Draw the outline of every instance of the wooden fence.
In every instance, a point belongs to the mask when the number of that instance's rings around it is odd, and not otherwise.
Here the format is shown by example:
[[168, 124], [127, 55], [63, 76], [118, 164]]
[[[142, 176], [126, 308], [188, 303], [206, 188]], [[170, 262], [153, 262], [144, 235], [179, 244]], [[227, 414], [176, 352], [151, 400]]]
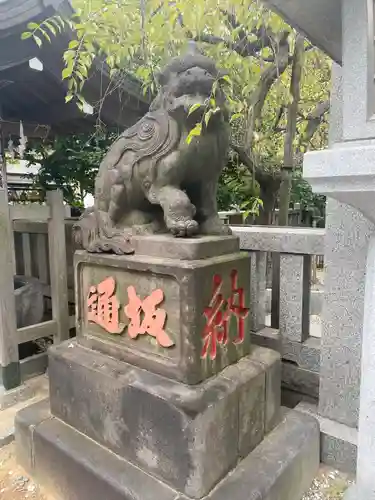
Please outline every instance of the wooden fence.
[[[68, 339], [75, 322], [75, 316], [69, 314], [68, 285], [68, 269], [69, 259], [73, 258], [72, 253], [67, 257], [67, 248], [71, 247], [69, 240], [71, 224], [65, 222], [66, 213], [61, 192], [55, 191], [48, 193], [49, 219], [42, 221], [18, 219], [11, 220], [7, 194], [4, 190], [0, 188], [0, 353], [2, 383], [6, 390], [19, 386], [23, 379], [44, 372], [47, 365], [47, 352], [20, 360], [19, 345], [47, 337], [52, 337], [55, 344]], [[38, 278], [45, 287], [45, 295], [51, 299], [52, 317], [41, 323], [17, 329], [14, 288], [14, 273]]]

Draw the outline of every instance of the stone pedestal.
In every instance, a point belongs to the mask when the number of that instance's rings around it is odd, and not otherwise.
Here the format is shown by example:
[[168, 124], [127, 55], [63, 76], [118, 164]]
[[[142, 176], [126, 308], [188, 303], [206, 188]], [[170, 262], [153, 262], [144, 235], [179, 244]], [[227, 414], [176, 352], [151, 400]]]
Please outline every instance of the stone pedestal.
[[[196, 384], [218, 372], [230, 364], [250, 353], [250, 336], [244, 333], [248, 331], [249, 309], [244, 305], [249, 303], [250, 289], [250, 257], [245, 253], [240, 253], [238, 240], [234, 237], [205, 237], [181, 241], [168, 236], [152, 236], [135, 238], [136, 253], [132, 256], [96, 255], [78, 251], [75, 256], [78, 321], [77, 337], [80, 344], [100, 351], [127, 362], [188, 384]], [[164, 311], [166, 316], [162, 326], [165, 332], [166, 346], [159, 340], [146, 333], [132, 338], [129, 315], [125, 310], [134, 294], [142, 300], [158, 292], [160, 296], [155, 310]], [[110, 334], [99, 324], [88, 320], [85, 308], [92, 286], [97, 287], [108, 278], [113, 279], [116, 287], [113, 291], [118, 303], [118, 333]], [[222, 325], [217, 328], [227, 338], [221, 341], [219, 332], [217, 338], [204, 328], [210, 324], [214, 325], [216, 308], [221, 309], [220, 315], [225, 315], [226, 300], [233, 297], [233, 309], [239, 308], [237, 313], [233, 310], [227, 318], [221, 317]]]
[[76, 254], [77, 339], [51, 348], [49, 356], [50, 400], [19, 413], [16, 420], [16, 438], [19, 461], [34, 477], [52, 491], [57, 500], [194, 499], [209, 498], [214, 500], [254, 498], [284, 500], [299, 500], [315, 474], [319, 464], [319, 432], [317, 422], [309, 416], [280, 410], [280, 358], [278, 352], [250, 345], [249, 312], [250, 267], [248, 254], [239, 252], [237, 237], [213, 237], [179, 240], [164, 236], [137, 238], [135, 256], [89, 255], [83, 252]]

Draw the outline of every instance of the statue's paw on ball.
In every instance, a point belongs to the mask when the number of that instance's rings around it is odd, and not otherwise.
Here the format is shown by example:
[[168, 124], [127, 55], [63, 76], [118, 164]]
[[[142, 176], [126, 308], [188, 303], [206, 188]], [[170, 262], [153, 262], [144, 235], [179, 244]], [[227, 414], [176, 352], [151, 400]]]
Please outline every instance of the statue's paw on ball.
[[199, 227], [198, 223], [194, 220], [190, 219], [182, 220], [184, 219], [176, 219], [178, 220], [169, 219], [167, 222], [167, 226], [169, 230], [174, 236], [179, 237], [187, 237], [192, 236], [198, 233]]

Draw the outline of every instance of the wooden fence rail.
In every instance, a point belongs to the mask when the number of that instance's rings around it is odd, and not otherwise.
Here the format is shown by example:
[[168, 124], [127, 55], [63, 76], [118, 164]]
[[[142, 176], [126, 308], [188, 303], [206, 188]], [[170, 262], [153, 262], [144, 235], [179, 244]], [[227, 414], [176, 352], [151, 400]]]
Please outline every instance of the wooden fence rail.
[[[69, 315], [68, 290], [68, 268], [73, 256], [67, 256], [67, 251], [71, 251], [69, 236], [71, 232], [71, 224], [65, 224], [65, 210], [61, 192], [53, 191], [48, 194], [49, 219], [40, 221], [21, 219], [11, 220], [7, 196], [5, 190], [0, 190], [0, 261], [0, 360], [3, 386], [8, 389], [18, 386], [24, 378], [44, 372], [47, 365], [47, 353], [35, 355], [20, 361], [18, 345], [48, 337], [53, 337], [53, 342], [58, 343], [68, 339], [70, 330], [74, 327], [75, 317]], [[17, 322], [15, 310], [14, 274], [37, 278], [44, 286], [44, 294], [52, 300], [52, 318], [41, 323], [17, 329]]]

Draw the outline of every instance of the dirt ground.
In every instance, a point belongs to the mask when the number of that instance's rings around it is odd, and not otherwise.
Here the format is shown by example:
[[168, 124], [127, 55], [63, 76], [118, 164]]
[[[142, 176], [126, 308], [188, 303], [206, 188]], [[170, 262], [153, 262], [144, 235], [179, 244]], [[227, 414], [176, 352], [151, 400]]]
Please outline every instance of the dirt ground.
[[[29, 478], [22, 468], [18, 466], [15, 460], [15, 455], [14, 442], [0, 449], [0, 500], [55, 500], [50, 497], [45, 496], [40, 490], [38, 486]], [[342, 500], [344, 492], [351, 481], [349, 477], [330, 468], [323, 466], [320, 471], [308, 493], [304, 496], [302, 500]]]
[[18, 466], [15, 459], [15, 455], [14, 444], [10, 444], [0, 449], [0, 500], [23, 500], [27, 499], [34, 500], [50, 500], [41, 493], [38, 487], [26, 474], [21, 467]]

